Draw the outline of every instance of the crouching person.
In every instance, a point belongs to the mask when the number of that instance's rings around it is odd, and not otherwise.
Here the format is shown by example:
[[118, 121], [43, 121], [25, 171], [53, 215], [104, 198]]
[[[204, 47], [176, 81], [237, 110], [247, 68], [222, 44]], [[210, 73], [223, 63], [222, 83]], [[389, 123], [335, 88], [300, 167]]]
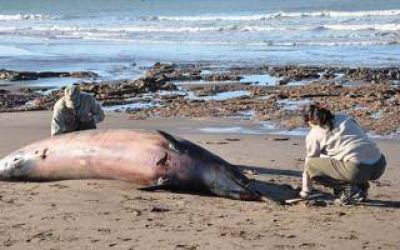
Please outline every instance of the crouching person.
[[57, 101], [54, 107], [54, 111], [51, 126], [51, 134], [52, 136], [75, 131], [91, 129], [96, 129], [96, 124], [104, 120], [105, 116], [100, 104], [96, 101], [94, 97], [88, 94], [81, 93], [78, 85], [67, 86], [64, 92], [64, 97]]
[[384, 155], [380, 152], [375, 143], [370, 140], [362, 128], [352, 117], [345, 115], [333, 115], [328, 109], [321, 107], [317, 104], [313, 104], [308, 106], [304, 114], [304, 120], [310, 127], [310, 131], [306, 138], [306, 152], [305, 169], [303, 173], [301, 197], [305, 198], [311, 193], [313, 181], [334, 188], [334, 194], [339, 197], [334, 202], [344, 205], [352, 204], [366, 200], [369, 186], [368, 181], [377, 179], [385, 172], [386, 162]]

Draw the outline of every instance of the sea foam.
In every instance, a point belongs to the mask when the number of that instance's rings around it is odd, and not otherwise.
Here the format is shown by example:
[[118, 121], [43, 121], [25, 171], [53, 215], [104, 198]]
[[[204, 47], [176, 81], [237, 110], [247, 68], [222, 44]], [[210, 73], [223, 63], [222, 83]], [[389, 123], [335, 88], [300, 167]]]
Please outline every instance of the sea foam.
[[305, 12], [279, 12], [266, 14], [248, 15], [209, 15], [187, 16], [148, 16], [140, 17], [140, 20], [145, 21], [167, 20], [172, 21], [216, 21], [220, 20], [233, 21], [243, 21], [260, 20], [280, 18], [293, 18], [316, 17], [359, 17], [382, 16], [400, 16], [400, 10], [395, 10], [382, 10], [360, 11], [327, 11]]
[[48, 19], [52, 19], [52, 17], [51, 15], [41, 14], [16, 14], [12, 15], [2, 14], [4, 15], [0, 15], [0, 21], [12, 21], [31, 20], [39, 20]]

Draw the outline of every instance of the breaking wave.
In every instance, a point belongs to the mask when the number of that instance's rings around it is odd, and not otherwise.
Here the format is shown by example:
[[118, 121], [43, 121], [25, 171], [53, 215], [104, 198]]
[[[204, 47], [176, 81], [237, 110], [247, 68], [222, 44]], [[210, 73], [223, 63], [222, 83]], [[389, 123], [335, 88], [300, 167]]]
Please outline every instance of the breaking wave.
[[13, 15], [0, 15], [0, 21], [13, 21], [30, 20], [39, 20], [52, 19], [54, 18], [50, 15], [40, 14], [17, 14]]
[[352, 12], [340, 11], [327, 11], [305, 12], [280, 12], [267, 14], [251, 15], [211, 15], [189, 16], [145, 16], [140, 18], [140, 20], [145, 21], [157, 21], [161, 20], [174, 21], [216, 21], [220, 20], [231, 21], [245, 21], [260, 20], [280, 18], [292, 18], [315, 17], [358, 17], [381, 16], [400, 16], [400, 10], [373, 10], [371, 11], [356, 11]]
[[322, 28], [334, 30], [350, 30], [354, 31], [363, 30], [371, 30], [390, 31], [396, 31], [400, 30], [400, 24], [367, 24], [351, 25], [345, 24], [347, 25], [323, 25]]
[[248, 32], [260, 33], [275, 32], [283, 32], [287, 31], [292, 32], [301, 32], [330, 30], [337, 31], [362, 31], [366, 30], [395, 32], [400, 31], [400, 24], [348, 24], [344, 25], [325, 25], [309, 26], [305, 25], [289, 26], [247, 25], [234, 25], [200, 26], [168, 26], [138, 26], [134, 25], [101, 27], [99, 26], [91, 27], [67, 25], [67, 26], [58, 25], [42, 26], [9, 26], [11, 25], [0, 26], [0, 32], [9, 34], [28, 35], [28, 36], [35, 33], [42, 32], [45, 36], [54, 33], [63, 33], [66, 35], [78, 32], [90, 34], [98, 34], [100, 33], [114, 35], [118, 34], [123, 35], [127, 35], [131, 33], [146, 33], [163, 34], [167, 33], [171, 34], [190, 33], [198, 33], [229, 32], [233, 33]]

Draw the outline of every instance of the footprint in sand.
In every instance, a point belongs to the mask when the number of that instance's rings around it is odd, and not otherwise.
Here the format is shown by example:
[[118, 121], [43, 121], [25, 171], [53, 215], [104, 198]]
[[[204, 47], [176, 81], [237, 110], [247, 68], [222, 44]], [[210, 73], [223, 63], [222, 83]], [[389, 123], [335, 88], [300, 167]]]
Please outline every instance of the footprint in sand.
[[117, 237], [118, 240], [123, 241], [125, 242], [130, 241], [133, 239], [131, 238], [125, 238]]
[[150, 211], [151, 212], [162, 213], [170, 211], [170, 209], [168, 208], [166, 208], [158, 206], [154, 206]]
[[215, 144], [218, 145], [223, 145], [228, 144], [228, 142], [222, 141], [207, 141], [203, 143], [209, 145]]
[[28, 242], [38, 242], [50, 239], [54, 239], [55, 237], [54, 232], [53, 234], [53, 229], [49, 229], [51, 230], [44, 231], [32, 236], [25, 241]]
[[98, 228], [97, 231], [103, 234], [110, 234], [111, 233], [111, 229], [109, 228]]
[[65, 185], [60, 184], [56, 183], [58, 184], [50, 184], [49, 187], [52, 187], [60, 189], [64, 189], [70, 187]]
[[198, 248], [200, 246], [198, 245], [181, 244], [177, 244], [175, 247], [175, 249], [191, 250], [194, 250]]
[[13, 243], [17, 242], [10, 239], [5, 240], [7, 241], [3, 241], [3, 246], [7, 247], [11, 247], [13, 244]]
[[288, 141], [289, 139], [289, 137], [267, 137], [263, 140], [278, 141]]
[[231, 142], [240, 141], [240, 139], [238, 138], [225, 138], [225, 140]]

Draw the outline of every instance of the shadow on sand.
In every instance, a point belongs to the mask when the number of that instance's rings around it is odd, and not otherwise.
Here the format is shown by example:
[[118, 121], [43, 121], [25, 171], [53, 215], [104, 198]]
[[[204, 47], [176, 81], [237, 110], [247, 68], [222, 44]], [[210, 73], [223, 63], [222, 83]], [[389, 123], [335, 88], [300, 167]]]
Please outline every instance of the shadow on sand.
[[[287, 184], [277, 183], [268, 181], [263, 179], [268, 175], [278, 175], [292, 177], [297, 177], [301, 178], [302, 174], [302, 171], [285, 169], [275, 169], [265, 168], [253, 166], [237, 166], [244, 170], [249, 170], [254, 171], [259, 175], [256, 175], [255, 180], [253, 184], [255, 188], [267, 198], [277, 202], [281, 203], [289, 199], [298, 198], [298, 192], [300, 191]], [[391, 201], [383, 200], [371, 199], [364, 202], [356, 203], [357, 206], [379, 207], [386, 208], [400, 208], [400, 201]], [[324, 196], [319, 199], [324, 201], [328, 204], [334, 204], [334, 200], [338, 197], [336, 197], [330, 193], [319, 190]]]
[[295, 188], [294, 190], [290, 185], [284, 184], [280, 184], [274, 183], [258, 180], [256, 179], [255, 181], [250, 184], [252, 188], [256, 190], [260, 193], [265, 197], [269, 199], [278, 203], [284, 203], [285, 200], [292, 199], [297, 197], [298, 192]]
[[299, 190], [293, 188], [290, 184], [278, 183], [276, 181], [272, 181], [266, 180], [272, 175], [277, 175], [293, 177], [302, 177], [302, 171], [283, 169], [272, 169], [253, 166], [237, 166], [241, 169], [245, 171], [253, 171], [256, 173], [255, 177], [255, 181], [251, 183], [252, 188], [256, 190], [264, 196], [269, 199], [282, 204], [285, 200], [297, 198]]
[[368, 200], [364, 202], [357, 204], [358, 205], [362, 206], [375, 207], [390, 208], [394, 208], [399, 209], [400, 207], [400, 201], [391, 201], [379, 200], [371, 199], [373, 200]]

